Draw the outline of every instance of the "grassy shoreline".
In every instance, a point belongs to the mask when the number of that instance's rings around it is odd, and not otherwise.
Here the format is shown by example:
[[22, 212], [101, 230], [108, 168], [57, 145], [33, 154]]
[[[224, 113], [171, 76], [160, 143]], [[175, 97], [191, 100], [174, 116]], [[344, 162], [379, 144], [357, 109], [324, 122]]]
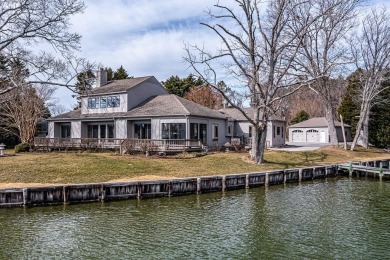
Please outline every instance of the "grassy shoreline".
[[247, 153], [216, 153], [201, 157], [182, 159], [152, 157], [148, 158], [141, 155], [135, 156], [119, 155], [111, 153], [27, 153], [15, 154], [10, 150], [6, 150], [6, 156], [0, 158], [0, 188], [44, 186], [48, 185], [103, 182], [151, 180], [229, 174], [253, 172], [311, 166], [361, 160], [384, 159], [390, 158], [390, 154], [378, 149], [359, 150], [352, 152], [338, 148], [324, 147], [315, 151], [303, 152], [267, 151], [265, 155], [266, 164], [262, 165], [252, 164]]

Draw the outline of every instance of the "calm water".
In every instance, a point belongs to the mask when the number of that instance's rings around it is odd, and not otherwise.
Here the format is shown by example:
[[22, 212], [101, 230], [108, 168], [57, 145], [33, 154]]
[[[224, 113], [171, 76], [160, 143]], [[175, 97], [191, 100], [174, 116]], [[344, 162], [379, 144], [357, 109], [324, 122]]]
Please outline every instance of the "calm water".
[[383, 182], [361, 179], [338, 178], [307, 183], [237, 191], [169, 198], [153, 199], [139, 201], [131, 200], [103, 204], [99, 203], [64, 206], [8, 209], [0, 209], [0, 259], [74, 259], [78, 258], [99, 259], [284, 259], [390, 259], [390, 182]]

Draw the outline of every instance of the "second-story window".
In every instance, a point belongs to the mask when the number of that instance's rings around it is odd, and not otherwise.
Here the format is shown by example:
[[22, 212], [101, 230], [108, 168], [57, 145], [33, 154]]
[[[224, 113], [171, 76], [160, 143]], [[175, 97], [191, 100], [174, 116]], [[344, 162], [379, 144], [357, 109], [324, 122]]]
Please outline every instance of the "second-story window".
[[120, 97], [118, 96], [110, 96], [108, 97], [107, 98], [107, 107], [119, 107], [120, 105]]
[[99, 108], [99, 98], [88, 98], [88, 108], [90, 109], [94, 109]]
[[107, 106], [107, 97], [101, 97], [100, 100], [100, 107], [102, 108], [106, 108]]

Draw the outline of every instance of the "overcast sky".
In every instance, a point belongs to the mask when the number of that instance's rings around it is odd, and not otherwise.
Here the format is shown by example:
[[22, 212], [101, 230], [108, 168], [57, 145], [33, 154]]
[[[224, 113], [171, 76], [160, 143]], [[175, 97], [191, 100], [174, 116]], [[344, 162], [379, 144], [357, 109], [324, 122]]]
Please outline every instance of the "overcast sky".
[[[202, 20], [206, 19], [205, 10], [215, 4], [217, 0], [85, 0], [87, 8], [83, 14], [72, 17], [71, 21], [73, 25], [72, 30], [82, 35], [81, 45], [82, 49], [79, 55], [93, 61], [99, 62], [115, 71], [121, 64], [130, 75], [136, 77], [153, 75], [160, 81], [164, 81], [169, 77], [173, 75], [184, 77], [191, 73], [183, 61], [184, 51], [184, 43], [199, 44], [205, 43], [209, 46], [219, 47], [219, 41], [211, 31], [199, 24]], [[56, 94], [61, 104], [70, 109], [76, 102], [72, 99], [70, 90], [59, 89]], [[390, 0], [376, 0], [374, 4], [390, 4]]]

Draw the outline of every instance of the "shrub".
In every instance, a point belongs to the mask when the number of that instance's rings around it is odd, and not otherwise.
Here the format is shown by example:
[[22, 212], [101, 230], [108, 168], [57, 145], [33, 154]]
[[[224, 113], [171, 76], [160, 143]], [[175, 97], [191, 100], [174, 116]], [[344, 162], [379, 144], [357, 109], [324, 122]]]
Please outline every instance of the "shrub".
[[31, 146], [29, 144], [25, 143], [21, 143], [19, 144], [18, 144], [14, 147], [15, 153], [26, 152], [30, 151]]

